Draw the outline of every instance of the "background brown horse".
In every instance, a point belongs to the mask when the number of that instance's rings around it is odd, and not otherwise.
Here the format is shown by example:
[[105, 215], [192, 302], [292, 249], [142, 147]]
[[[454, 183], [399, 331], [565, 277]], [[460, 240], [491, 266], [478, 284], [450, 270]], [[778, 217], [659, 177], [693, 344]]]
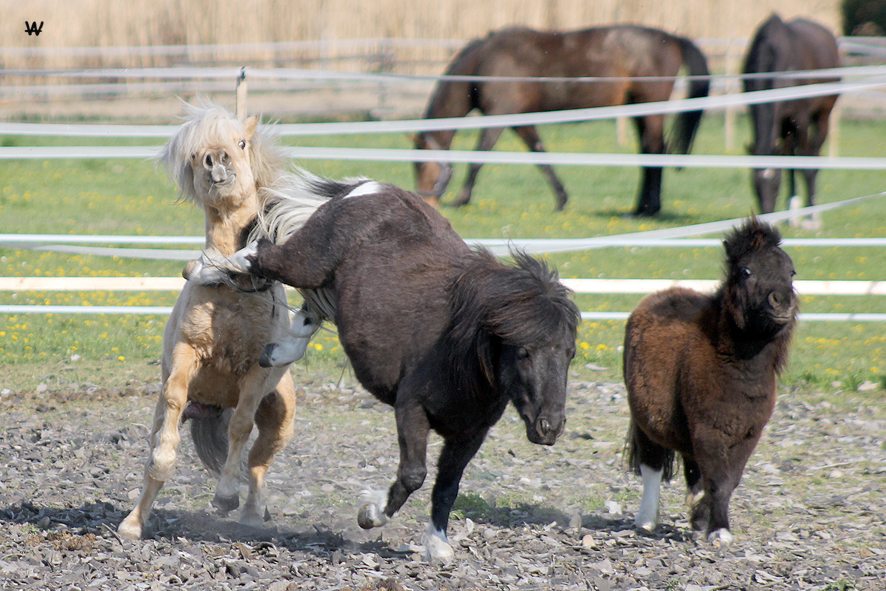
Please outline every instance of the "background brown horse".
[[[785, 22], [774, 14], [758, 28], [748, 51], [743, 68], [743, 74], [753, 74], [836, 68], [840, 64], [837, 45], [833, 34], [819, 24], [800, 18]], [[827, 136], [829, 125], [829, 116], [837, 99], [837, 95], [796, 100], [750, 105], [753, 139], [750, 153], [759, 156], [784, 155], [817, 156]], [[753, 169], [752, 179], [762, 214], [775, 211], [782, 175], [779, 169]], [[789, 87], [807, 84], [839, 81], [839, 77], [827, 78], [771, 78], [762, 77], [744, 79], [745, 92]], [[816, 169], [802, 169], [807, 191], [806, 206], [814, 205]], [[789, 172], [790, 198], [795, 195], [794, 170]]]
[[[454, 76], [525, 77], [612, 77], [625, 79], [587, 82], [503, 81], [440, 81], [430, 99], [423, 118], [461, 117], [476, 109], [485, 115], [495, 115], [551, 111], [669, 100], [680, 66], [685, 64], [691, 76], [706, 76], [708, 71], [704, 55], [691, 41], [655, 29], [626, 25], [620, 25], [569, 32], [542, 32], [520, 27], [507, 28], [471, 43], [456, 56], [444, 74]], [[661, 154], [667, 152], [688, 153], [701, 118], [702, 111], [682, 112], [677, 118], [669, 145], [664, 141], [664, 114], [635, 117], [642, 153]], [[452, 172], [448, 163], [416, 162], [417, 193], [434, 203], [442, 196]], [[635, 215], [655, 215], [661, 208], [661, 167], [646, 167], [643, 172]], [[420, 133], [415, 143], [417, 149], [450, 149], [455, 130]], [[544, 148], [535, 126], [528, 125], [513, 128], [532, 152], [543, 152]], [[539, 165], [556, 194], [558, 211], [566, 205], [567, 193], [549, 165]], [[455, 205], [460, 206], [469, 202], [474, 183], [482, 164], [473, 163]], [[502, 132], [502, 128], [482, 129], [476, 150], [491, 151]], [[706, 97], [710, 86], [707, 79], [689, 81], [689, 97]], [[636, 80], [635, 77], [664, 77], [668, 79]]]
[[692, 506], [691, 523], [693, 530], [706, 532], [709, 540], [728, 545], [732, 539], [728, 519], [728, 505], [732, 494], [775, 406], [776, 375], [784, 365], [799, 305], [791, 283], [795, 268], [789, 256], [780, 248], [778, 231], [753, 219], [726, 237], [726, 278], [714, 295], [704, 295], [685, 288], [673, 288], [645, 297], [627, 320], [624, 349], [624, 371], [631, 417], [628, 446], [631, 465], [643, 478], [643, 494], [635, 525], [652, 531], [657, 523], [660, 482], [671, 478], [675, 450], [682, 455], [689, 496]]

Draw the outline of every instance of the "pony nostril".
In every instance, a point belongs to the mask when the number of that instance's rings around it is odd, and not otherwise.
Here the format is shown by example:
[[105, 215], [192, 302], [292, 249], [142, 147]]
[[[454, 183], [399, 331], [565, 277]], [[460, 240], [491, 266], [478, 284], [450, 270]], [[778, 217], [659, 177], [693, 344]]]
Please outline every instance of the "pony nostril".
[[770, 304], [774, 307], [779, 307], [783, 302], [783, 298], [781, 294], [777, 292], [772, 292], [769, 296], [769, 300]]
[[213, 162], [211, 154], [207, 154], [204, 161], [204, 164], [207, 169], [212, 169], [213, 167]]
[[550, 424], [546, 418], [541, 418], [539, 421], [538, 428], [540, 435], [545, 436], [550, 432]]

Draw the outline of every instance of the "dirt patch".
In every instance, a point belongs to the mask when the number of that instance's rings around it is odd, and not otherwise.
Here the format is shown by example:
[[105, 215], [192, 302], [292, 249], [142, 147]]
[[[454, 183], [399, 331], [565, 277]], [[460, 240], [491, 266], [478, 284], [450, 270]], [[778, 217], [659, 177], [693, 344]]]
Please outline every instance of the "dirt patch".
[[[654, 535], [640, 535], [631, 526], [640, 491], [638, 479], [626, 473], [621, 457], [627, 414], [623, 385], [575, 380], [570, 386], [568, 430], [551, 449], [528, 444], [516, 413], [508, 410], [466, 472], [449, 531], [457, 557], [449, 566], [424, 564], [417, 551], [427, 519], [433, 473], [396, 518], [384, 528], [365, 532], [356, 525], [357, 498], [362, 488], [386, 488], [395, 474], [398, 458], [393, 412], [345, 379], [301, 375], [295, 438], [277, 459], [267, 479], [268, 524], [261, 530], [239, 527], [235, 514], [224, 516], [210, 510], [214, 482], [200, 466], [185, 434], [177, 471], [157, 500], [147, 540], [123, 543], [114, 532], [138, 494], [156, 385], [1, 394], [0, 408], [0, 588], [152, 589], [174, 586], [196, 589], [585, 589], [841, 589], [880, 590], [886, 588], [886, 451], [886, 416], [880, 394], [822, 395], [782, 391], [775, 413], [733, 499], [731, 513], [735, 544], [720, 549], [689, 536], [680, 477], [663, 491], [662, 524]], [[431, 455], [440, 451], [439, 440], [432, 440]]]

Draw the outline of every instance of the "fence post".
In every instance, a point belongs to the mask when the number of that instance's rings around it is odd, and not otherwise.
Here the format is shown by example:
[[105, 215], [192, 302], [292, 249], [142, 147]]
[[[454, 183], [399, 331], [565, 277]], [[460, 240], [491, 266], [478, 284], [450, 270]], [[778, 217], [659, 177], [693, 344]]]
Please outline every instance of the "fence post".
[[841, 101], [838, 99], [836, 104], [830, 115], [829, 130], [829, 134], [827, 139], [828, 145], [828, 157], [835, 158], [839, 156], [838, 151], [842, 113]]
[[247, 116], [246, 110], [247, 88], [245, 67], [242, 67], [239, 77], [237, 78], [236, 95], [236, 114], [238, 119], [244, 122]]
[[[733, 93], [733, 88], [736, 83], [730, 76], [738, 73], [736, 54], [734, 47], [736, 40], [730, 37], [727, 43], [724, 61], [724, 69], [727, 77], [726, 86], [724, 90], [724, 95], [728, 95]], [[726, 107], [725, 118], [725, 149], [727, 153], [733, 149], [735, 142], [735, 126], [737, 107], [733, 106]]]

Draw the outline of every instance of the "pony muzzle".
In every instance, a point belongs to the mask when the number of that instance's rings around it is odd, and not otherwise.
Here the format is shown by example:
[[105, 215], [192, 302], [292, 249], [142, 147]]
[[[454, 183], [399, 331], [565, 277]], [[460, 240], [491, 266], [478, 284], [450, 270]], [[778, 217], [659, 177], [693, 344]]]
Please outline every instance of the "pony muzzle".
[[565, 416], [554, 417], [542, 415], [534, 422], [534, 429], [527, 429], [527, 435], [530, 441], [537, 444], [546, 445], [553, 445], [562, 433], [565, 427]]

